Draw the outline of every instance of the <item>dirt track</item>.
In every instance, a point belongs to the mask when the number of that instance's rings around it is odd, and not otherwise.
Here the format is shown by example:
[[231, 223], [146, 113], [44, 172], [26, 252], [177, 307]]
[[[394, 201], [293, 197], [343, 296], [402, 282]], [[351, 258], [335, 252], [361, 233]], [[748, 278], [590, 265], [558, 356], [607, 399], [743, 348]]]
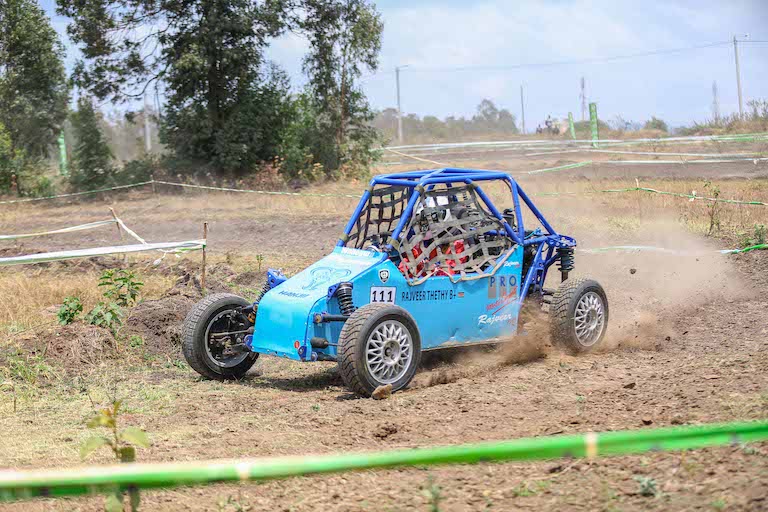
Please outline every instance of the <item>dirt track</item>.
[[[667, 217], [646, 218], [632, 232], [595, 229], [617, 214], [588, 199], [564, 210], [548, 209], [561, 231], [574, 234], [585, 247], [609, 243], [649, 243], [694, 251], [683, 257], [645, 253], [578, 255], [577, 272], [594, 276], [607, 287], [612, 315], [606, 351], [576, 358], [552, 350], [544, 337], [519, 338], [498, 353], [454, 353], [429, 361], [410, 388], [383, 402], [356, 398], [345, 390], [333, 363], [299, 364], [263, 357], [245, 381], [232, 384], [202, 381], [183, 365], [129, 372], [123, 382], [125, 400], [136, 408], [123, 419], [151, 433], [154, 446], [139, 456], [146, 461], [361, 451], [504, 439], [527, 436], [765, 418], [768, 411], [768, 299], [762, 291], [768, 284], [768, 253], [727, 256], [711, 254], [714, 245], [687, 234]], [[653, 454], [583, 462], [565, 461], [399, 470], [293, 479], [279, 482], [152, 492], [143, 495], [144, 510], [214, 510], [226, 498], [255, 510], [429, 510], [428, 487], [440, 486], [440, 510], [713, 510], [768, 510], [768, 445], [748, 446], [701, 450], [687, 454]], [[223, 258], [226, 253], [265, 254], [265, 265], [297, 269], [327, 252], [343, 227], [343, 215], [276, 214], [245, 206], [236, 210], [212, 197], [197, 208], [194, 220], [181, 214], [181, 206], [152, 199], [119, 204], [121, 216], [151, 240], [198, 237], [200, 217], [211, 219], [212, 258]], [[21, 468], [77, 464], [82, 421], [91, 407], [81, 395], [68, 403], [41, 403], [33, 413], [0, 418], [0, 429], [20, 434], [0, 437], [0, 454], [11, 454], [1, 465]], [[2, 506], [0, 510], [102, 510], [100, 498], [71, 501], [48, 501]], [[16, 232], [49, 225], [56, 209], [40, 209], [13, 227]], [[93, 232], [84, 238], [56, 238], [80, 247], [114, 239], [114, 233]], [[101, 204], [73, 209], [83, 221], [103, 218]], [[641, 496], [638, 478], [653, 478], [660, 493], [655, 497]], [[51, 247], [49, 239], [38, 239], [23, 246], [33, 250]], [[236, 510], [232, 502], [222, 510]]]
[[[333, 364], [303, 365], [263, 358], [247, 381], [230, 385], [199, 381], [188, 371], [152, 371], [142, 375], [142, 386], [149, 392], [171, 392], [173, 404], [125, 418], [152, 432], [155, 445], [142, 460], [168, 460], [377, 450], [533, 436], [766, 417], [768, 377], [766, 300], [750, 294], [693, 307], [678, 305], [643, 326], [628, 343], [641, 346], [575, 358], [546, 350], [545, 358], [517, 364], [504, 364], [504, 355], [518, 353], [455, 355], [455, 362], [436, 361], [418, 375], [415, 386], [385, 401], [357, 399], [344, 390]], [[662, 454], [604, 459], [591, 463], [563, 461], [527, 464], [488, 464], [435, 469], [391, 471], [297, 479], [260, 485], [225, 486], [145, 494], [146, 510], [214, 510], [216, 501], [231, 495], [256, 510], [393, 510], [426, 509], [427, 499], [422, 491], [430, 477], [443, 489], [443, 510], [564, 510], [708, 510], [721, 498], [731, 510], [761, 510], [766, 508], [768, 457], [764, 444], [754, 451], [737, 447], [702, 450], [686, 455]], [[71, 438], [56, 442], [70, 447], [63, 456], [40, 460], [31, 454], [18, 464], [25, 466], [74, 463], [77, 444]], [[10, 419], [3, 423], [29, 442], [47, 436], [45, 427], [24, 425]], [[9, 510], [70, 510], [72, 505], [58, 501], [5, 507]], [[640, 475], [655, 479], [663, 495], [655, 499], [638, 495]], [[765, 268], [766, 259], [757, 254], [741, 258], [745, 268]], [[765, 275], [757, 272], [742, 276], [765, 287]], [[86, 510], [99, 510], [99, 500], [77, 501]], [[43, 423], [56, 420], [55, 411], [39, 411]]]

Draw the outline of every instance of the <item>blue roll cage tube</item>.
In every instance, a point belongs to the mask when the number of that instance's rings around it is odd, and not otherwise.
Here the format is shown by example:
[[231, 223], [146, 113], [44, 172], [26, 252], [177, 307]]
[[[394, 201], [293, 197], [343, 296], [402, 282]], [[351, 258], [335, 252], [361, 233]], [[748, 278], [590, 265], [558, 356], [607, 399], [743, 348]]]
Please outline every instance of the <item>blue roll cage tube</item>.
[[[524, 247], [536, 245], [536, 253], [526, 275], [520, 293], [519, 302], [524, 301], [533, 283], [536, 290], [542, 290], [549, 267], [559, 259], [554, 249], [576, 247], [575, 239], [557, 233], [530, 199], [510, 175], [502, 171], [491, 171], [456, 168], [444, 168], [440, 169], [410, 171], [372, 177], [369, 188], [364, 192], [358, 205], [344, 230], [344, 236], [348, 237], [371, 197], [371, 190], [377, 185], [388, 185], [410, 187], [414, 190], [391, 236], [392, 240], [398, 240], [411, 216], [421, 194], [420, 190], [429, 189], [438, 184], [463, 183], [474, 186], [474, 190], [494, 217], [501, 222], [507, 234], [515, 243]], [[517, 224], [517, 232], [512, 228], [479, 185], [478, 181], [502, 181], [508, 185], [512, 196]], [[538, 228], [534, 233], [538, 235], [526, 238], [520, 198], [547, 232], [540, 236]], [[343, 237], [337, 242], [337, 246], [344, 247], [346, 242]], [[390, 243], [383, 247], [387, 253], [393, 248]]]

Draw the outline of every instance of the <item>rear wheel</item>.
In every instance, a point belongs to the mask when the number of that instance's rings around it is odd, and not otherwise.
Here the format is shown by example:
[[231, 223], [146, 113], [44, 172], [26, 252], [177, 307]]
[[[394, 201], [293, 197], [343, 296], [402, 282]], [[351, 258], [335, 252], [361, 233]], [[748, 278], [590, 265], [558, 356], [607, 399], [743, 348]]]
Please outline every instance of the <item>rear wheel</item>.
[[239, 308], [250, 304], [246, 299], [230, 294], [212, 294], [197, 303], [188, 314], [183, 324], [182, 333], [182, 345], [184, 356], [189, 365], [203, 377], [216, 380], [238, 379], [243, 377], [253, 365], [258, 357], [258, 353], [249, 352], [243, 344], [243, 340], [252, 324], [238, 312]]
[[403, 388], [412, 380], [419, 365], [421, 356], [420, 336], [414, 320], [409, 313], [399, 306], [383, 303], [371, 303], [356, 310], [345, 323], [339, 338], [339, 367], [342, 378], [347, 386], [354, 392], [363, 396], [370, 396], [377, 387], [391, 383], [393, 392]]
[[562, 346], [573, 353], [581, 353], [590, 351], [600, 344], [606, 333], [609, 312], [607, 297], [601, 285], [593, 280], [585, 278], [572, 278], [561, 283], [551, 299], [550, 308], [551, 333], [554, 342]]

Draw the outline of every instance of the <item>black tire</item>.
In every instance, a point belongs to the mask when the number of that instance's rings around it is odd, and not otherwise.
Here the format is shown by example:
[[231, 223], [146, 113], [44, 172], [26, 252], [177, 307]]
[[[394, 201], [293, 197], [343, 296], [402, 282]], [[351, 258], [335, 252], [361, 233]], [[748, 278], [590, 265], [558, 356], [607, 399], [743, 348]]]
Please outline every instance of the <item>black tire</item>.
[[192, 368], [203, 377], [214, 380], [232, 380], [242, 378], [253, 365], [258, 357], [259, 353], [249, 353], [242, 361], [231, 367], [224, 367], [216, 364], [206, 349], [206, 330], [213, 319], [221, 312], [250, 304], [246, 299], [232, 294], [217, 293], [209, 295], [193, 306], [184, 321], [182, 329], [182, 348], [185, 359]]
[[[392, 390], [396, 391], [407, 386], [414, 376], [421, 360], [421, 343], [419, 331], [414, 320], [408, 312], [399, 306], [383, 303], [371, 303], [356, 310], [345, 323], [339, 336], [338, 359], [340, 373], [345, 384], [350, 390], [359, 395], [369, 397], [377, 387], [387, 384], [392, 384]], [[393, 382], [384, 382], [372, 374], [367, 364], [366, 355], [366, 349], [369, 337], [375, 329], [388, 321], [397, 321], [408, 331], [412, 345], [412, 352], [410, 360], [406, 365], [403, 375]]]
[[[569, 279], [561, 283], [552, 298], [549, 309], [552, 342], [575, 354], [588, 352], [599, 346], [604, 337], [607, 330], [609, 315], [608, 300], [605, 292], [600, 284], [591, 279], [580, 277]], [[595, 318], [595, 329], [591, 330], [579, 321], [582, 333], [581, 338], [577, 332], [576, 310], [583, 297], [586, 301], [599, 300], [602, 307], [602, 322], [597, 333], [599, 313], [595, 310], [584, 321], [591, 325]]]

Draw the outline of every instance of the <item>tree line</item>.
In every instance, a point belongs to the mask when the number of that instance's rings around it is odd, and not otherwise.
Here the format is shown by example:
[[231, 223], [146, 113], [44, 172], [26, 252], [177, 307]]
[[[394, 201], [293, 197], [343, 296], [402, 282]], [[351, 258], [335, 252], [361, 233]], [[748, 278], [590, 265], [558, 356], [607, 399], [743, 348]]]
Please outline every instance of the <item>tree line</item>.
[[[362, 73], [377, 70], [383, 26], [380, 15], [369, 0], [57, 0], [57, 12], [68, 19], [67, 33], [83, 54], [69, 77], [63, 67], [64, 49], [44, 12], [34, 0], [5, 0], [0, 6], [0, 192], [40, 193], [51, 184], [41, 169], [65, 122], [72, 125], [73, 158], [69, 181], [75, 188], [102, 186], [159, 170], [177, 175], [209, 175], [235, 179], [258, 172], [263, 165], [271, 166], [290, 181], [365, 174], [378, 136], [371, 124], [374, 114], [358, 83]], [[127, 109], [159, 85], [165, 92], [163, 116], [155, 119], [159, 126], [159, 138], [165, 148], [161, 162], [147, 153], [122, 166], [116, 164], [100, 109], [108, 103]], [[301, 63], [307, 86], [296, 89], [279, 65], [266, 59], [265, 51], [276, 38], [290, 32], [305, 37], [309, 48]], [[73, 94], [77, 96], [77, 108], [70, 112], [67, 107]]]

